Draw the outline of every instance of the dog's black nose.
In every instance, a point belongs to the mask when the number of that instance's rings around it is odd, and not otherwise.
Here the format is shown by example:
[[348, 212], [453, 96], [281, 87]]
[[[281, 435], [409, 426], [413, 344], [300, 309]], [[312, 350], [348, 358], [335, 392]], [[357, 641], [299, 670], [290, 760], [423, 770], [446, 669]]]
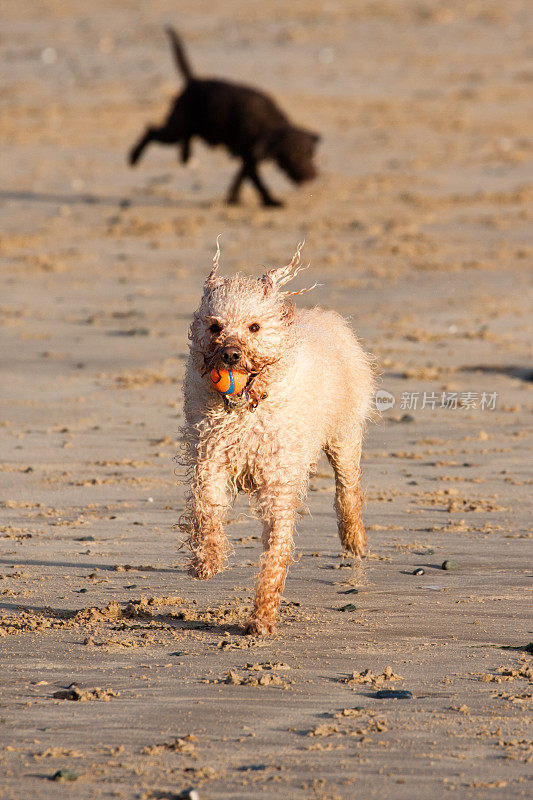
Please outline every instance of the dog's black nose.
[[222, 349], [221, 357], [224, 363], [229, 366], [235, 366], [241, 359], [242, 355], [242, 351], [238, 347], [232, 346], [228, 346]]

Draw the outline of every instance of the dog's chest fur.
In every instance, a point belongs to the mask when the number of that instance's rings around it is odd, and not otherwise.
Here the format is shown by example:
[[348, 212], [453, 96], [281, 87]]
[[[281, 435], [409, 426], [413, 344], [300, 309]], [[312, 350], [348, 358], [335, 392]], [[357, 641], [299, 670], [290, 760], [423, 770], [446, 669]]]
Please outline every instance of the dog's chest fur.
[[220, 409], [212, 410], [204, 419], [199, 427], [199, 451], [208, 458], [224, 464], [239, 488], [250, 490], [265, 478], [265, 471], [278, 468], [281, 463], [288, 466], [295, 456], [300, 461], [298, 441], [292, 441], [283, 424], [283, 419], [276, 419], [268, 405], [268, 401], [263, 401], [254, 412], [247, 410], [227, 411]]

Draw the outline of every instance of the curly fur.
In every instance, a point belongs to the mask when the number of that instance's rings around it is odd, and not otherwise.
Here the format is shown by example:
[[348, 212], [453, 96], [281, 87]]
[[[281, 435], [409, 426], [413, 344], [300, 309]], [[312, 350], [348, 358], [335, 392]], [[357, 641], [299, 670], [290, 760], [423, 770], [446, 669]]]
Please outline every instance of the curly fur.
[[[264, 634], [275, 631], [277, 611], [293, 547], [293, 530], [297, 513], [305, 497], [309, 473], [323, 449], [335, 471], [338, 529], [343, 548], [357, 556], [363, 555], [367, 540], [361, 516], [360, 459], [364, 425], [371, 412], [374, 378], [370, 357], [365, 354], [346, 321], [333, 311], [296, 309], [281, 286], [296, 275], [300, 258], [300, 245], [290, 265], [266, 272], [259, 280], [240, 275], [230, 278], [218, 276], [218, 251], [189, 331], [190, 352], [184, 384], [186, 426], [182, 430], [184, 442], [184, 462], [188, 468], [190, 483], [188, 506], [180, 526], [187, 532], [192, 555], [190, 573], [199, 578], [209, 578], [223, 569], [229, 546], [222, 527], [225, 512], [239, 488], [248, 492], [263, 521], [263, 547], [254, 610], [247, 628], [249, 633]], [[250, 372], [250, 381], [241, 396], [227, 400], [211, 386], [207, 372], [221, 364], [223, 348], [236, 345], [242, 354], [239, 368]]]

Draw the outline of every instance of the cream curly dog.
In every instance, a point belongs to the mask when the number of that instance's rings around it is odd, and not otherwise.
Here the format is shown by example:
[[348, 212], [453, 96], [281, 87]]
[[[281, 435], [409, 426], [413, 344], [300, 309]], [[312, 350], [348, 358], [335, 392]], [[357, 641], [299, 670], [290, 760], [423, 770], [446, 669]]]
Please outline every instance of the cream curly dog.
[[[248, 492], [263, 521], [263, 550], [253, 612], [245, 630], [252, 635], [274, 633], [279, 603], [291, 557], [294, 521], [305, 495], [309, 474], [323, 449], [335, 471], [338, 529], [343, 548], [358, 557], [364, 553], [366, 537], [361, 515], [360, 460], [364, 424], [370, 414], [374, 380], [370, 358], [363, 351], [345, 320], [333, 311], [296, 309], [289, 297], [303, 292], [284, 292], [280, 289], [299, 272], [301, 244], [289, 265], [266, 272], [259, 280], [240, 275], [230, 278], [217, 276], [219, 248], [189, 331], [190, 351], [184, 385], [186, 426], [182, 430], [191, 483], [188, 509], [180, 525], [187, 532], [192, 553], [191, 575], [206, 580], [224, 569], [228, 545], [221, 523], [230, 501], [240, 488]], [[249, 375], [241, 394], [223, 395], [210, 383], [211, 370], [236, 369]]]

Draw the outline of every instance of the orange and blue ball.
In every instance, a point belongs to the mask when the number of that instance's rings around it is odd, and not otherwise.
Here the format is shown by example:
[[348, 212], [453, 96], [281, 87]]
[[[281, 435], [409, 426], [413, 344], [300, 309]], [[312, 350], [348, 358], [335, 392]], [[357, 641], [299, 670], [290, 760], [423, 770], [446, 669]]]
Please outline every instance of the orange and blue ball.
[[249, 373], [241, 371], [228, 369], [213, 369], [210, 374], [210, 379], [213, 387], [218, 391], [226, 395], [233, 395], [240, 394], [248, 382]]

